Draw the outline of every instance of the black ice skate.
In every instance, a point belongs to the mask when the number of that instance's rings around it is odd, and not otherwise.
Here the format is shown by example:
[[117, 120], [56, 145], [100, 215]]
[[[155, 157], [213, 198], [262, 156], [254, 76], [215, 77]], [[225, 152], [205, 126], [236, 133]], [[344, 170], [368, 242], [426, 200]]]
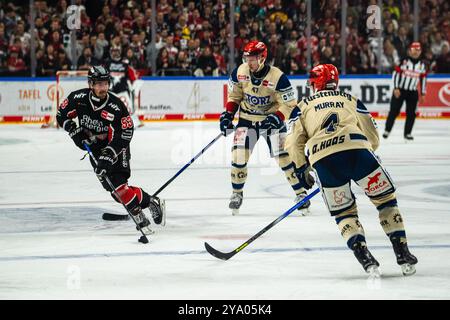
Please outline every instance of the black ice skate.
[[408, 134], [404, 136], [404, 138], [406, 143], [411, 142], [414, 140], [413, 136], [410, 134]]
[[242, 204], [243, 200], [243, 192], [233, 192], [233, 193], [230, 199], [229, 208], [232, 209], [232, 215], [236, 215], [239, 214], [239, 209]]
[[155, 224], [163, 226], [165, 226], [166, 221], [165, 206], [165, 201], [157, 197], [151, 197], [150, 203], [149, 206], [150, 213]]
[[[308, 199], [308, 201], [304, 203], [304, 204], [297, 208], [297, 210], [299, 210], [303, 216], [309, 215], [310, 213], [309, 206], [310, 208], [310, 202]], [[306, 191], [296, 196], [295, 203], [298, 203], [304, 199], [307, 195]]]
[[362, 266], [367, 273], [374, 274], [380, 274], [378, 261], [375, 259], [367, 248], [366, 244], [362, 242], [356, 242], [352, 247], [355, 256]]
[[143, 212], [140, 206], [138, 206], [131, 210], [131, 214], [132, 214], [134, 219], [137, 224], [136, 228], [137, 230], [141, 230], [145, 233], [143, 234], [149, 235], [154, 233], [155, 232], [150, 229], [150, 222]]
[[386, 131], [385, 130], [382, 136], [385, 140], [386, 139], [389, 137], [390, 132]]
[[415, 274], [416, 270], [414, 265], [418, 262], [417, 258], [409, 252], [408, 246], [405, 238], [390, 238], [393, 246], [394, 252], [396, 256], [397, 262], [401, 267], [403, 275], [407, 276]]

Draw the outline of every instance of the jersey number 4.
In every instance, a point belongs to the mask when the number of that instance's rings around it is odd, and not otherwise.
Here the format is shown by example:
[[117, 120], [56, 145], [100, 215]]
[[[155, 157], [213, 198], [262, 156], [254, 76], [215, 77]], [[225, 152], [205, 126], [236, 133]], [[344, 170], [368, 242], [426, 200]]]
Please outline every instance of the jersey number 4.
[[326, 118], [323, 123], [321, 127], [321, 129], [325, 129], [325, 133], [327, 133], [327, 134], [335, 132], [337, 127], [339, 123], [339, 118], [337, 113], [330, 113]]

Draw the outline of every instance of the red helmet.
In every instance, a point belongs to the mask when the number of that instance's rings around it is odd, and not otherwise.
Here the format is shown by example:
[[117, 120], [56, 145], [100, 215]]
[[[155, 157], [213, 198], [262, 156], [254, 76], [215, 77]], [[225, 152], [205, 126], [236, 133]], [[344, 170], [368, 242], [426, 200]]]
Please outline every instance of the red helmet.
[[312, 86], [315, 92], [322, 90], [329, 89], [334, 90], [337, 88], [339, 80], [339, 74], [337, 69], [334, 65], [330, 64], [323, 64], [315, 66], [310, 72], [310, 75], [308, 83], [309, 86]]
[[245, 45], [245, 46], [243, 50], [243, 62], [246, 63], [247, 61], [247, 57], [252, 56], [257, 56], [258, 61], [260, 66], [258, 70], [263, 66], [265, 61], [267, 57], [267, 47], [263, 42], [254, 40], [249, 42]]

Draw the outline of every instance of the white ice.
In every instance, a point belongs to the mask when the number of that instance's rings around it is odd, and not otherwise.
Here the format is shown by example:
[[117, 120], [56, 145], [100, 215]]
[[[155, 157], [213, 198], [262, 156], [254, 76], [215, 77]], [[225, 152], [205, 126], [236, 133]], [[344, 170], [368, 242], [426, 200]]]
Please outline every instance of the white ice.
[[[204, 241], [221, 251], [232, 251], [291, 207], [294, 195], [281, 171], [269, 156], [264, 141], [259, 142], [250, 162], [244, 202], [239, 216], [232, 216], [228, 208], [228, 200], [231, 193], [230, 176], [230, 153], [232, 137], [222, 138], [159, 195], [166, 200], [168, 214], [166, 228], [157, 228], [148, 245], [138, 243], [139, 234], [131, 221], [106, 222], [101, 219], [102, 212], [125, 213], [120, 204], [114, 203], [107, 192], [102, 189], [87, 160], [79, 161], [84, 153], [75, 147], [65, 132], [54, 129], [43, 130], [36, 125], [0, 125], [0, 299], [310, 299], [450, 299], [450, 122], [443, 120], [417, 120], [414, 130], [415, 142], [406, 145], [402, 138], [404, 121], [398, 120], [390, 138], [382, 141], [378, 153], [396, 183], [399, 204], [405, 223], [411, 251], [418, 257], [417, 273], [410, 277], [402, 276], [389, 242], [379, 225], [377, 211], [360, 190], [354, 188], [357, 197], [360, 219], [365, 229], [369, 248], [381, 264], [383, 274], [380, 279], [370, 279], [345, 245], [334, 221], [329, 215], [320, 195], [312, 199], [311, 216], [303, 217], [295, 212], [228, 261], [217, 260], [204, 250]], [[131, 185], [141, 186], [150, 193], [154, 192], [193, 156], [218, 134], [217, 123], [150, 123], [136, 131], [132, 143], [132, 170]], [[384, 121], [379, 121], [380, 128], [384, 128]]]

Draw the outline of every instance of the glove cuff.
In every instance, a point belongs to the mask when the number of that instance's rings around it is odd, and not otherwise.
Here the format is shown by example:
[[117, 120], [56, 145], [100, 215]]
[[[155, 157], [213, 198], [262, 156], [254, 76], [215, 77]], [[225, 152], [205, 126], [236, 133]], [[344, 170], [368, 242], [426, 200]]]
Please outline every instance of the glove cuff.
[[280, 111], [276, 111], [275, 115], [279, 117], [281, 120], [282, 121], [286, 120], [285, 119], [285, 118], [284, 114]]
[[226, 104], [225, 108], [227, 112], [228, 112], [234, 116], [234, 115], [238, 109], [239, 105], [235, 102], [231, 101], [228, 101]]

